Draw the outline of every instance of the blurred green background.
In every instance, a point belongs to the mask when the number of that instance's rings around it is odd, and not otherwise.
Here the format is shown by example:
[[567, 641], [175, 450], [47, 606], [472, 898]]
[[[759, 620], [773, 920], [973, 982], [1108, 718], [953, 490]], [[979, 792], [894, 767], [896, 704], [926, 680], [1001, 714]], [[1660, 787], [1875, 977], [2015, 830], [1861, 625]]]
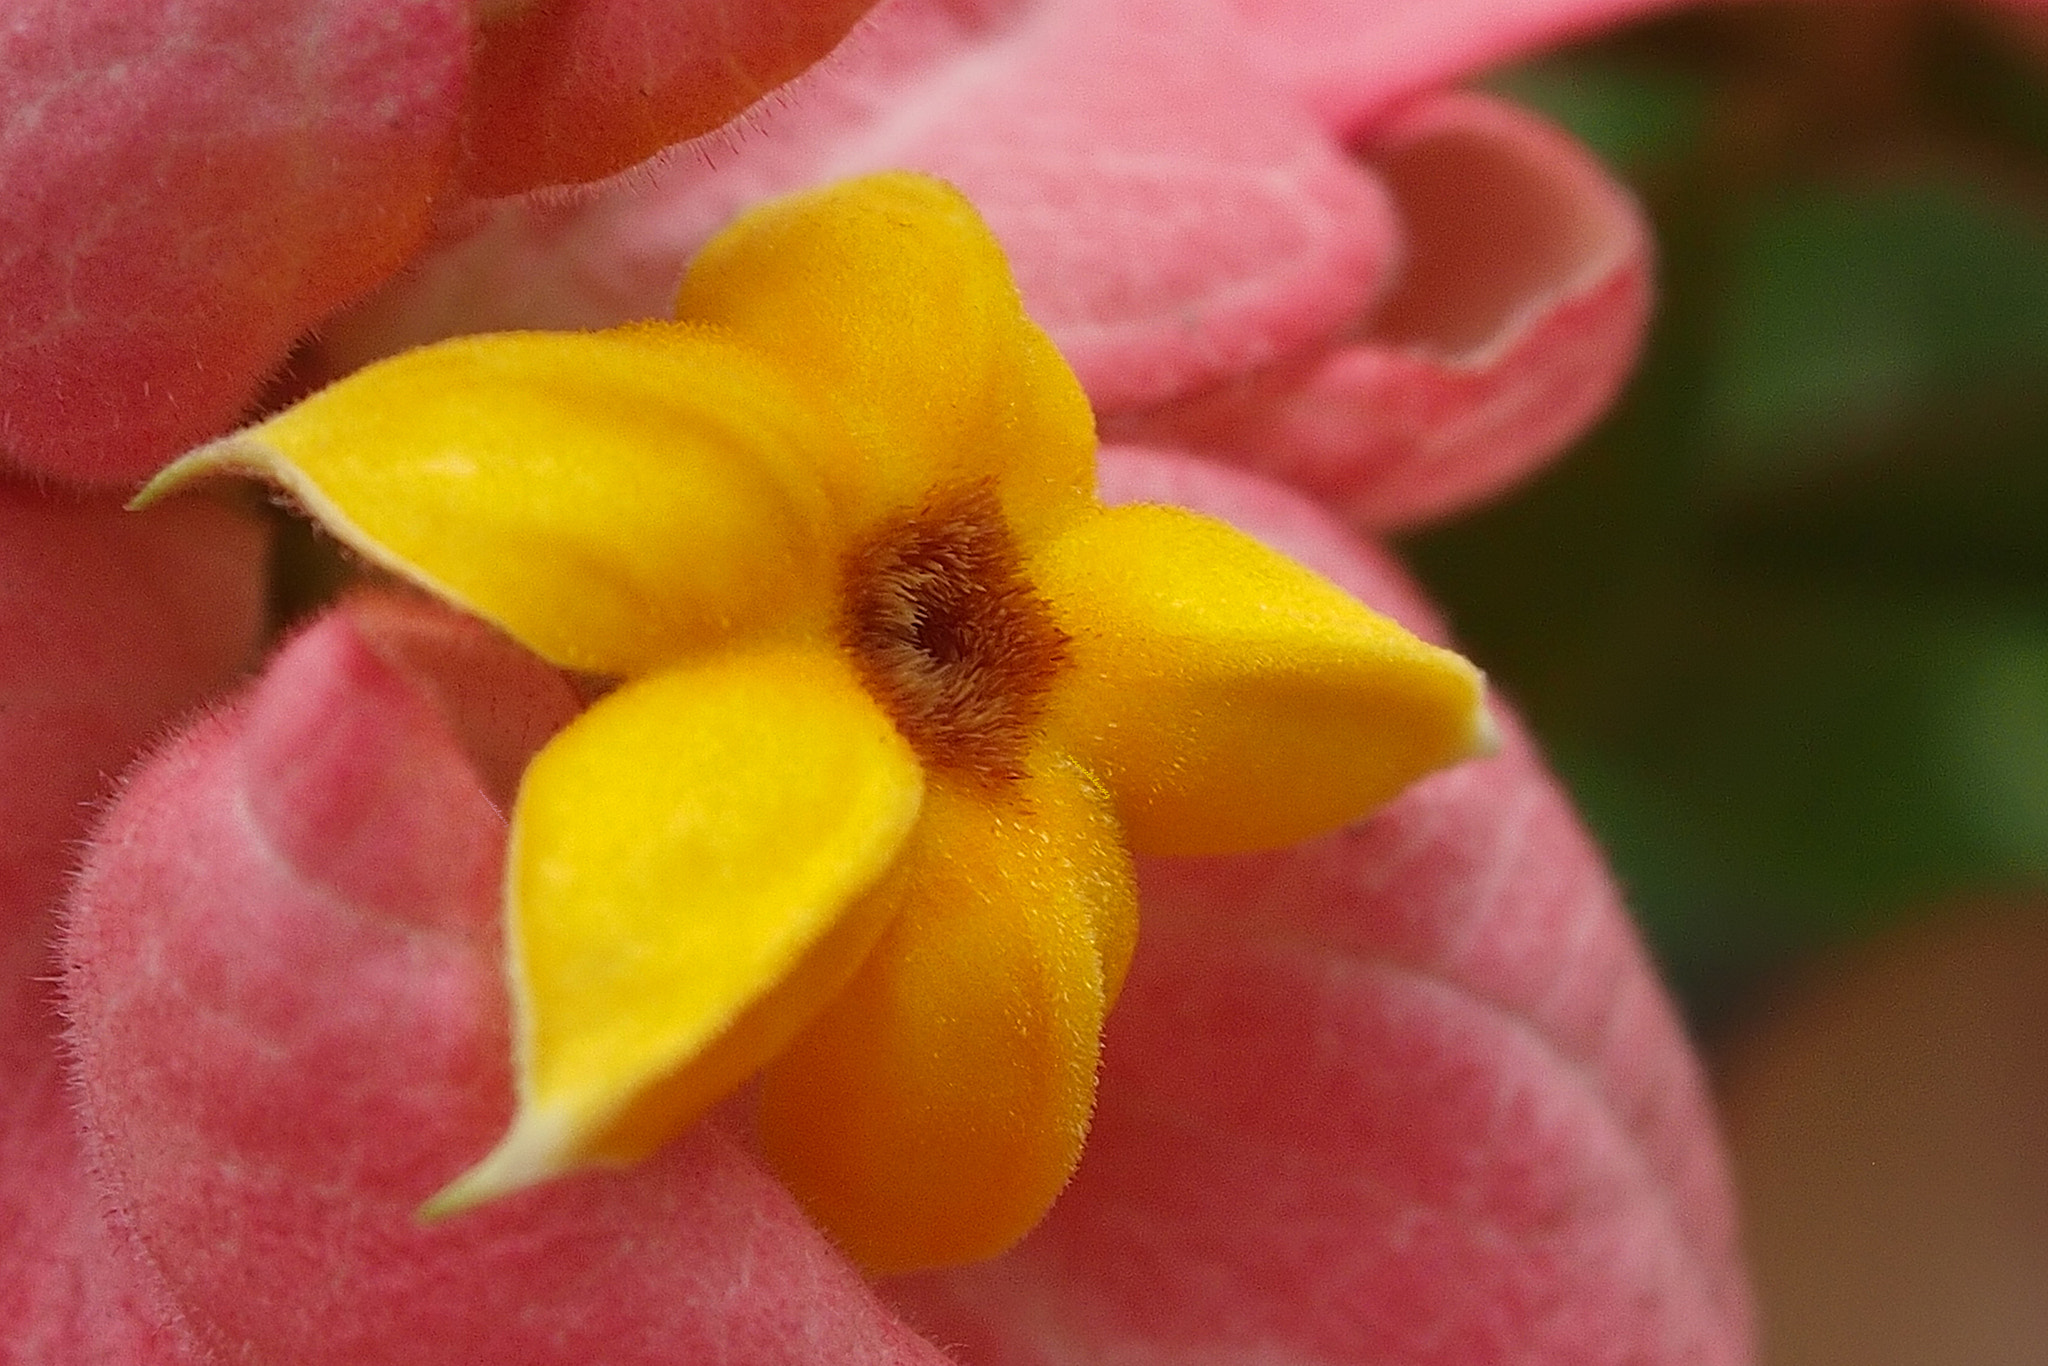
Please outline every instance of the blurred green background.
[[1654, 22], [1502, 75], [1493, 88], [1568, 125], [1633, 186], [1653, 218], [1661, 253], [1659, 304], [1650, 345], [1625, 399], [1570, 455], [1505, 501], [1407, 540], [1402, 548], [1449, 611], [1466, 646], [1525, 711], [1612, 857], [1658, 954], [1709, 1042], [1784, 971], [1968, 891], [2048, 884], [2048, 171], [2048, 29], [2003, 16], [1906, 4], [1730, 7]]

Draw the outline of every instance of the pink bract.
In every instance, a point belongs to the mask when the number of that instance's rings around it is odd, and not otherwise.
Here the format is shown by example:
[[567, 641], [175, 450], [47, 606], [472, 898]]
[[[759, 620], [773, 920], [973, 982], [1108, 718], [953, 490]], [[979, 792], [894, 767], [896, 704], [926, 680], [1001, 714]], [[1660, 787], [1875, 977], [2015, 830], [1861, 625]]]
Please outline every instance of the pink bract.
[[[345, 608], [297, 638], [244, 700], [197, 727], [139, 772], [94, 846], [65, 930], [66, 994], [87, 1134], [104, 1195], [141, 1252], [142, 1280], [194, 1343], [223, 1360], [440, 1362], [453, 1342], [479, 1360], [939, 1362], [938, 1342], [976, 1362], [1227, 1360], [1261, 1352], [1312, 1362], [1728, 1363], [1747, 1360], [1747, 1325], [1724, 1178], [1697, 1073], [1610, 886], [1562, 797], [1517, 738], [1500, 758], [1431, 780], [1358, 829], [1286, 854], [1147, 867], [1145, 932], [1127, 1001], [1113, 1018], [1097, 1134], [1077, 1180], [1040, 1232], [994, 1263], [870, 1290], [820, 1238], [750, 1155], [732, 1117], [710, 1123], [645, 1167], [564, 1181], [432, 1230], [412, 1223], [413, 1204], [490, 1145], [510, 1105], [496, 899], [505, 772], [575, 705], [560, 683], [481, 629], [429, 609], [373, 602]], [[1179, 457], [1126, 451], [1105, 467], [1112, 496], [1170, 497], [1228, 514], [1386, 607], [1433, 627], [1398, 573], [1298, 495]]]
[[1652, 291], [1650, 240], [1635, 203], [1576, 142], [1509, 104], [1473, 94], [1419, 98], [1372, 135], [1369, 156], [1402, 217], [1404, 259], [1391, 291], [1350, 331], [1328, 339], [1321, 348], [1152, 410], [1110, 417], [1108, 426], [1121, 437], [1161, 439], [1253, 465], [1319, 495], [1363, 529], [1392, 528], [1450, 512], [1489, 496], [1549, 460], [1612, 401], [1632, 365], [1647, 322]]
[[1650, 242], [1634, 202], [1575, 143], [1523, 112], [1472, 97], [1437, 98], [1389, 113], [1311, 102], [1271, 41], [1220, 0], [885, 0], [838, 53], [732, 131], [572, 204], [504, 204], [469, 239], [450, 245], [331, 327], [319, 363], [334, 374], [409, 344], [482, 328], [598, 326], [667, 313], [684, 262], [736, 210], [771, 193], [880, 166], [914, 166], [953, 181], [973, 198], [1007, 248], [1028, 305], [1077, 369], [1111, 437], [1170, 442], [1269, 469], [1334, 499], [1365, 527], [1401, 523], [1463, 505], [1549, 459], [1607, 404], [1634, 356], [1648, 310]]
[[0, 974], [0, 1217], [0, 1323], [7, 1325], [0, 1358], [12, 1362], [117, 1363], [147, 1359], [155, 1321], [144, 1287], [118, 1249], [87, 1175], [54, 1041], [61, 1023], [54, 998], [55, 905], [93, 814], [136, 749], [252, 662], [264, 605], [260, 570], [266, 540], [254, 521], [205, 500], [180, 500], [152, 519], [132, 518], [110, 499], [53, 496], [0, 480], [0, 743]]
[[794, 77], [837, 43], [874, 0], [803, 0], [799, 3], [719, 3], [715, 0], [499, 0], [504, 19], [483, 26], [464, 118], [461, 186], [466, 193], [489, 197], [596, 180], [643, 160], [679, 140], [716, 127]]
[[287, 646], [249, 697], [197, 726], [135, 776], [83, 875], [65, 937], [66, 987], [88, 1149], [129, 1244], [116, 1249], [169, 1311], [180, 1360], [268, 1360], [319, 1363], [799, 1361], [821, 1340], [847, 1363], [938, 1361], [888, 1317], [769, 1176], [715, 1129], [703, 1128], [643, 1169], [566, 1181], [431, 1230], [414, 1222], [418, 1204], [501, 1131], [509, 1114], [509, 1041], [497, 934], [505, 781], [577, 702], [560, 678], [482, 627], [412, 603], [374, 600], [343, 608]]
[[0, 478], [0, 722], [0, 879], [0, 925], [18, 925], [54, 901], [72, 857], [66, 845], [83, 834], [91, 807], [138, 747], [181, 711], [194, 707], [241, 669], [252, 665], [265, 605], [262, 569], [267, 537], [256, 520], [204, 498], [180, 498], [159, 517], [139, 520], [106, 497], [53, 494]]
[[330, 311], [389, 277], [425, 245], [436, 209], [458, 202], [457, 177], [474, 192], [505, 193], [613, 173], [674, 140], [712, 128], [831, 47], [866, 1], [743, 5], [607, 0], [493, 7], [507, 16], [478, 24], [468, 0], [16, 0], [0, 28], [0, 84], [9, 106], [0, 127], [0, 465], [83, 482], [132, 484], [185, 448], [231, 426], [296, 340]]

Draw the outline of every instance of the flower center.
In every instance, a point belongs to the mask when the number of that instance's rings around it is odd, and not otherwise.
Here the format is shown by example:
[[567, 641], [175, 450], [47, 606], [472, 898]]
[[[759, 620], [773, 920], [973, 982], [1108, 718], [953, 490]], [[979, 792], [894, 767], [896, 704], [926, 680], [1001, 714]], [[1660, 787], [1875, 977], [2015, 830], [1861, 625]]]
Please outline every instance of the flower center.
[[843, 636], [868, 686], [926, 765], [992, 789], [1020, 781], [1035, 729], [1045, 714], [1051, 683], [1067, 660], [1069, 637], [1056, 626], [1051, 610], [1024, 573], [1023, 561], [991, 483], [937, 496], [910, 517], [884, 528], [848, 555]]

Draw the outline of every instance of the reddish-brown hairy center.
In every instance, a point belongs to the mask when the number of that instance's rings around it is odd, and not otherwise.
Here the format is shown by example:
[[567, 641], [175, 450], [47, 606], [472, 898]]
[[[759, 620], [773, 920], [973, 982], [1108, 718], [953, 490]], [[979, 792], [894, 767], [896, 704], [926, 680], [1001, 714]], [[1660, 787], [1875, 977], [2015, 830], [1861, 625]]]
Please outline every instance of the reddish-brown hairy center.
[[1032, 738], [1045, 713], [1051, 684], [1067, 660], [1069, 640], [1025, 574], [1023, 562], [992, 485], [983, 484], [935, 498], [909, 517], [885, 527], [848, 555], [844, 638], [867, 684], [926, 765], [991, 789], [1011, 786], [1023, 777]]

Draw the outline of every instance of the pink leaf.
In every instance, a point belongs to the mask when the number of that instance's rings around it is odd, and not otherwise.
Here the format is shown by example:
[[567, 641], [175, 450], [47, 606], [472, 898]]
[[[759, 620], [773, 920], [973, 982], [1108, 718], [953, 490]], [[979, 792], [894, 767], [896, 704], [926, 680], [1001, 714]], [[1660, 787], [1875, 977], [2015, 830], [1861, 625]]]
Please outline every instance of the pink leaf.
[[[1748, 1321], [1726, 1173], [1698, 1071], [1598, 856], [1512, 721], [1502, 755], [1428, 779], [1380, 815], [1329, 839], [1272, 855], [1147, 865], [1141, 950], [1111, 1026], [1098, 1115], [1081, 1171], [1046, 1223], [1007, 1259], [901, 1285], [906, 1310], [941, 1341], [961, 1341], [978, 1366], [1109, 1360], [1132, 1366], [1245, 1361], [1466, 1366], [1505, 1361], [1560, 1366], [1733, 1366], [1749, 1360]], [[1309, 504], [1245, 477], [1126, 451], [1105, 466], [1105, 483], [1117, 498], [1173, 498], [1228, 515], [1425, 630], [1435, 623], [1390, 562], [1355, 545]]]
[[10, 106], [0, 132], [0, 462], [81, 483], [129, 484], [237, 420], [293, 344], [325, 315], [397, 272], [426, 242], [437, 210], [460, 198], [453, 181], [460, 168], [469, 192], [500, 194], [616, 173], [669, 143], [713, 128], [830, 48], [869, 0], [740, 5], [619, 0], [489, 5], [496, 22], [472, 23], [472, 0], [15, 0], [0, 31], [0, 84]]
[[54, 902], [95, 800], [152, 732], [249, 664], [262, 623], [264, 534], [258, 523], [203, 498], [178, 499], [143, 517], [125, 512], [114, 500], [43, 492], [0, 478], [0, 774], [0, 926], [19, 926]]
[[1316, 493], [1360, 526], [1379, 530], [1454, 511], [1537, 469], [1603, 412], [1621, 386], [1640, 347], [1650, 308], [1652, 250], [1647, 227], [1633, 201], [1576, 142], [1509, 104], [1455, 93], [1423, 99], [1377, 133], [1359, 155], [1380, 172], [1394, 199], [1406, 254], [1395, 289], [1353, 333], [1318, 353], [1177, 404], [1105, 421], [1113, 435], [1171, 441], [1247, 462]]
[[[1495, 490], [1555, 455], [1608, 404], [1636, 356], [1650, 302], [1650, 245], [1640, 213], [1592, 157], [1563, 134], [1508, 105], [1468, 95], [1425, 98], [1393, 121], [1357, 126], [1306, 104], [1274, 52], [1310, 63], [1321, 49], [1265, 48], [1219, 0], [887, 0], [841, 51], [735, 133], [576, 204], [504, 206], [472, 238], [446, 249], [331, 328], [322, 362], [333, 374], [408, 345], [466, 332], [528, 326], [589, 327], [666, 314], [687, 258], [735, 212], [771, 193], [883, 165], [907, 165], [940, 174], [969, 192], [1006, 247], [1028, 306], [1075, 366], [1110, 436], [1188, 446], [1268, 470], [1327, 497], [1372, 529], [1442, 513]], [[1339, 50], [1352, 29], [1386, 17], [1370, 7], [1355, 18], [1324, 16]]]
[[503, 820], [473, 765], [472, 752], [520, 758], [575, 706], [564, 683], [485, 629], [412, 606], [356, 604], [311, 627], [285, 650], [246, 701], [203, 722], [138, 773], [96, 841], [67, 922], [65, 989], [89, 1146], [109, 1200], [191, 1336], [218, 1359], [345, 1365], [472, 1361], [650, 1363], [709, 1361], [937, 1364], [941, 1358], [891, 1319], [762, 1168], [719, 1129], [705, 1125], [643, 1167], [567, 1180], [430, 1228], [415, 1223], [416, 1205], [492, 1145], [510, 1114], [509, 1048], [497, 926]]
[[88, 1180], [54, 1043], [60, 1022], [52, 998], [54, 905], [96, 799], [149, 735], [244, 665], [262, 616], [260, 528], [220, 506], [187, 498], [137, 518], [107, 500], [65, 498], [0, 481], [0, 774], [0, 986], [0, 1229], [0, 1324], [6, 1324], [4, 1358], [15, 1366], [135, 1366], [171, 1358], [144, 1284], [119, 1257]]
[[9, 113], [0, 137], [0, 409], [0, 457], [75, 481], [127, 482], [230, 423], [305, 326], [395, 270], [425, 239], [430, 203], [452, 164], [469, 30], [465, 0], [134, 0], [130, 3], [16, 0], [0, 33], [0, 88], [8, 92]]
[[50, 920], [40, 916], [30, 923], [6, 925], [7, 939], [0, 946], [0, 1131], [0, 1284], [0, 1322], [7, 1326], [1, 1357], [12, 1366], [165, 1366], [184, 1360], [178, 1340], [162, 1327], [166, 1314], [103, 1214], [84, 1162], [54, 1040], [60, 1024], [51, 989]]
[[999, 3], [887, 0], [832, 60], [800, 79], [743, 128], [573, 206], [506, 206], [476, 237], [440, 255], [335, 329], [329, 364], [341, 370], [398, 347], [461, 332], [520, 326], [589, 326], [668, 314], [684, 262], [735, 211], [771, 193], [884, 166], [920, 168], [955, 182], [974, 199], [1007, 249], [1027, 301], [1105, 410], [1156, 403], [1316, 346], [1357, 319], [1385, 285], [1395, 240], [1385, 192], [1282, 90], [1239, 57], [1237, 34], [1211, 0], [1003, 0]]
[[709, 131], [792, 78], [833, 47], [873, 0], [811, 0], [733, 5], [717, 0], [571, 0], [545, 4], [514, 0], [511, 16], [483, 28], [465, 120], [463, 183], [470, 194], [500, 195], [603, 178], [643, 160], [676, 141]]

